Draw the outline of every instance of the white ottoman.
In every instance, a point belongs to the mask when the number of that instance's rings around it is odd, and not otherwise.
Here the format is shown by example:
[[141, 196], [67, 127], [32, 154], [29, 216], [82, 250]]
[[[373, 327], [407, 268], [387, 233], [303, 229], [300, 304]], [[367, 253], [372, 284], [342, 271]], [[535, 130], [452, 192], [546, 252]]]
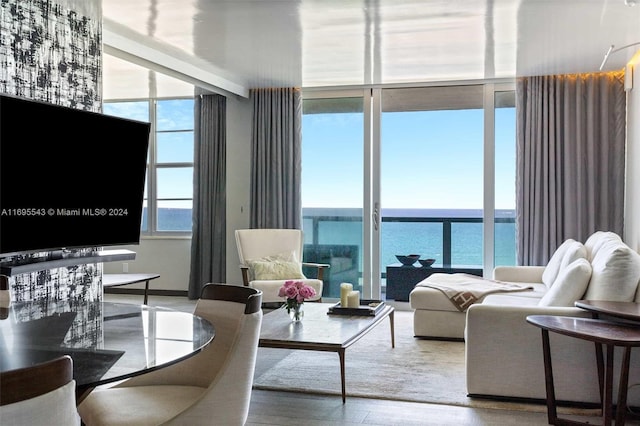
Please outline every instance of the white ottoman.
[[513, 283], [488, 279], [469, 274], [459, 273], [450, 274], [442, 273], [435, 273], [419, 282], [409, 294], [410, 307], [414, 310], [414, 336], [423, 337], [460, 340], [465, 338], [466, 318], [466, 310], [471, 304], [483, 302], [488, 296], [508, 298], [515, 297], [521, 301], [516, 304], [535, 304], [546, 290], [545, 284], [527, 283]]
[[421, 337], [452, 340], [463, 340], [466, 320], [466, 312], [460, 312], [448, 298], [440, 290], [432, 288], [417, 286], [409, 294], [410, 307], [414, 310], [414, 337]]

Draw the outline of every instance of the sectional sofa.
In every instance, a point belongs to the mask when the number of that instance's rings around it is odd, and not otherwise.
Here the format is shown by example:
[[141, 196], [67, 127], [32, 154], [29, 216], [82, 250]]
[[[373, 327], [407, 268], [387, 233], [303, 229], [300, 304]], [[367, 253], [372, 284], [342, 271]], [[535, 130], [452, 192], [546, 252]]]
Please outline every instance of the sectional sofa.
[[[498, 281], [525, 284], [532, 288], [528, 291], [490, 294], [468, 307], [465, 312], [458, 311], [440, 291], [432, 288], [416, 286], [409, 297], [414, 313], [414, 332], [416, 336], [465, 339], [465, 351], [467, 395], [474, 397], [487, 397], [505, 399], [544, 400], [546, 394], [540, 329], [526, 322], [527, 315], [557, 315], [589, 318], [590, 313], [574, 306], [576, 300], [584, 299], [640, 302], [638, 283], [640, 279], [640, 255], [628, 246], [615, 233], [597, 231], [583, 243], [570, 239], [564, 242], [554, 253], [546, 266], [528, 266], [496, 267], [493, 278]], [[599, 395], [594, 344], [576, 339], [551, 333], [551, 345], [557, 401], [569, 403], [599, 403]], [[640, 355], [632, 351], [628, 399], [631, 406], [640, 406]], [[616, 352], [616, 370], [619, 365], [622, 353]], [[428, 319], [435, 319], [434, 323], [427, 325], [420, 322]], [[429, 279], [438, 280], [433, 274]], [[617, 378], [613, 386], [617, 390]]]

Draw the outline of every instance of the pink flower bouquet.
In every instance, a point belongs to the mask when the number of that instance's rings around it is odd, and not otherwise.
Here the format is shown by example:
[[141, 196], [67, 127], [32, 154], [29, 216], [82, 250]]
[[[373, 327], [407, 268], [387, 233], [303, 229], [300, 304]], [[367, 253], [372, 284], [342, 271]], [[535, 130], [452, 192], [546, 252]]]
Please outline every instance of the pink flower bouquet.
[[296, 312], [298, 317], [300, 308], [304, 301], [315, 296], [316, 292], [314, 288], [305, 284], [301, 281], [288, 280], [283, 284], [278, 293], [279, 297], [286, 297], [285, 307], [290, 315], [292, 310]]

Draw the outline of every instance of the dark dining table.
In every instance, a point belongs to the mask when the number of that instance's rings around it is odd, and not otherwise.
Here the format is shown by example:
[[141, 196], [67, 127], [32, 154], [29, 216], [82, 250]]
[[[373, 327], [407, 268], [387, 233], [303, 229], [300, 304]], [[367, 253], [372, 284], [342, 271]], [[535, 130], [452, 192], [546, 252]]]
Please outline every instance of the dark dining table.
[[13, 302], [0, 321], [0, 372], [30, 366], [66, 354], [72, 356], [78, 399], [97, 386], [118, 381], [171, 365], [195, 355], [210, 343], [215, 335], [214, 326], [205, 319], [190, 313], [160, 307], [125, 303], [94, 302], [78, 301], [67, 301]]

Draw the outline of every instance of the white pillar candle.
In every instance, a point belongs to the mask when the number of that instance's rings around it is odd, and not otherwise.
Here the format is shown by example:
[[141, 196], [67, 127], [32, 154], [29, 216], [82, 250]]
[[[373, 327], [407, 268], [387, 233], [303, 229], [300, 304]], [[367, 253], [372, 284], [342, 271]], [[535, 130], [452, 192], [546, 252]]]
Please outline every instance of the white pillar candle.
[[353, 285], [349, 283], [342, 283], [340, 286], [340, 306], [344, 308], [345, 307], [347, 307], [348, 303], [348, 295], [353, 289]]
[[347, 307], [352, 308], [358, 308], [360, 305], [360, 292], [358, 291], [350, 291], [348, 295]]

